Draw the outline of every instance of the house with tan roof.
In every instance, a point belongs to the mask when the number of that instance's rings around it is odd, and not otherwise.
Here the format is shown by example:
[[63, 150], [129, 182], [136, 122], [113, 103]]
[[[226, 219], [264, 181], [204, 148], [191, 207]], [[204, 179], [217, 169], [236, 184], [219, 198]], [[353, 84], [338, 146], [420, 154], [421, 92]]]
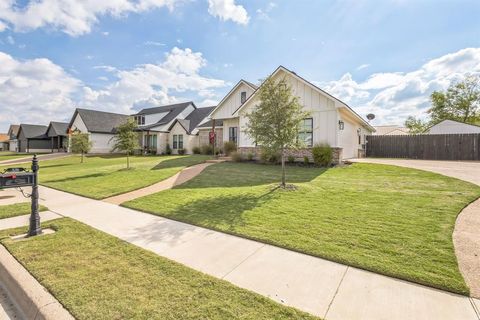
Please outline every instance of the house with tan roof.
[[374, 127], [376, 131], [372, 134], [375, 135], [406, 135], [410, 134], [409, 130], [408, 128], [395, 125], [384, 125], [382, 126], [374, 126]]

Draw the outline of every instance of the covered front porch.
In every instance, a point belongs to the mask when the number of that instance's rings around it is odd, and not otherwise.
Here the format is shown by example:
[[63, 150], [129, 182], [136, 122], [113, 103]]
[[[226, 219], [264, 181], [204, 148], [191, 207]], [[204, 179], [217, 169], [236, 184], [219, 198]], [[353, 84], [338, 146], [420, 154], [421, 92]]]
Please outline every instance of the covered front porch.
[[166, 152], [166, 148], [168, 139], [168, 132], [157, 131], [151, 130], [143, 130], [139, 129], [138, 132], [138, 136], [140, 148], [140, 152], [143, 154], [161, 154]]

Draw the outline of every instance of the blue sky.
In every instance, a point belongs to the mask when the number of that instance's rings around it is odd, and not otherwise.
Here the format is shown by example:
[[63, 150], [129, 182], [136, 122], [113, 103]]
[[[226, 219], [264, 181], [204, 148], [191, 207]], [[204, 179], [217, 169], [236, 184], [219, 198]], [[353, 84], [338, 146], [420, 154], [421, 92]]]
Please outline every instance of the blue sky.
[[361, 114], [372, 112], [378, 116], [374, 124], [401, 124], [408, 114], [423, 116], [431, 91], [443, 89], [467, 73], [480, 73], [480, 3], [476, 1], [325, 1], [161, 0], [104, 0], [100, 4], [67, 0], [10, 1], [0, 0], [0, 132], [7, 130], [10, 123], [47, 123], [51, 120], [68, 120], [76, 106], [128, 113], [142, 107], [193, 99], [200, 106], [214, 105], [241, 77], [256, 83], [282, 64], [345, 101]]

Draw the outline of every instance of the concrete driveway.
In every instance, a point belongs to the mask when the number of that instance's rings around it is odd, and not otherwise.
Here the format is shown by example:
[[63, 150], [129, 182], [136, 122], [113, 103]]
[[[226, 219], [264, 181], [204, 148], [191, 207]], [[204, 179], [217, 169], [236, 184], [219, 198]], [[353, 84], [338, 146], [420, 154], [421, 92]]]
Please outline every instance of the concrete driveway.
[[480, 162], [468, 161], [447, 161], [425, 160], [397, 159], [366, 158], [365, 158], [359, 159], [352, 159], [349, 161], [354, 162], [374, 163], [392, 165], [412, 168], [429, 171], [452, 177], [471, 182], [480, 186]]

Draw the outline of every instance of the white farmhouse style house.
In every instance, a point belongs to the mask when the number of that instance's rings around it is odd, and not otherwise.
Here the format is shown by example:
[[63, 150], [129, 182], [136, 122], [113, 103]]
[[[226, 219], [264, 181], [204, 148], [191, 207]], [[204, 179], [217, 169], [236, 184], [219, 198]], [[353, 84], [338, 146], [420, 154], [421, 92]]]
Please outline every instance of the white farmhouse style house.
[[[296, 157], [301, 159], [305, 156], [311, 157], [311, 147], [320, 143], [328, 143], [334, 150], [334, 157], [336, 162], [346, 159], [363, 156], [365, 148], [365, 137], [375, 131], [373, 127], [346, 104], [337, 98], [331, 95], [281, 65], [270, 75], [274, 80], [285, 79], [292, 89], [294, 95], [298, 97], [300, 104], [311, 114], [302, 124], [302, 130], [299, 134], [299, 138], [305, 142], [306, 148], [290, 152]], [[248, 120], [246, 116], [259, 102], [257, 95], [258, 87], [244, 80], [240, 80], [211, 113], [212, 126], [222, 122], [221, 137], [223, 141], [234, 141], [241, 153], [254, 153], [257, 157], [260, 150], [255, 145], [253, 139], [246, 134], [245, 130]]]
[[133, 116], [138, 124], [138, 129], [141, 133], [140, 143], [142, 150], [157, 154], [161, 154], [167, 152], [167, 145], [169, 146], [173, 154], [184, 153], [189, 154], [193, 152], [193, 148], [199, 146], [198, 130], [197, 126], [204, 122], [207, 117], [214, 108], [210, 107], [197, 108], [192, 101], [176, 104], [144, 109]]

